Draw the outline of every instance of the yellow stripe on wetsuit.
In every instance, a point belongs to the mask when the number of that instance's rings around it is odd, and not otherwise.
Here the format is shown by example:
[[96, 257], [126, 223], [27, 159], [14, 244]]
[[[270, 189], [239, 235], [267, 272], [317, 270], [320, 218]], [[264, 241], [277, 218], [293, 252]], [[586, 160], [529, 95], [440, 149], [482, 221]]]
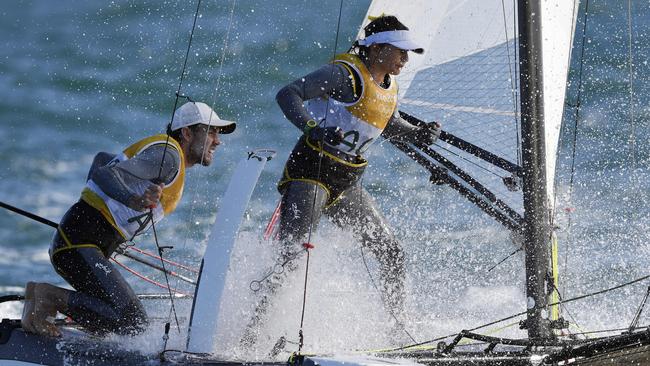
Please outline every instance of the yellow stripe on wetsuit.
[[58, 234], [62, 237], [66, 245], [65, 247], [59, 248], [53, 251], [51, 255], [52, 256], [60, 252], [67, 250], [82, 248], [95, 248], [100, 251], [102, 251], [101, 250], [98, 245], [94, 244], [72, 244], [68, 237], [67, 236], [63, 231], [60, 226], [58, 227], [57, 228]]
[[322, 153], [329, 158], [339, 163], [355, 168], [360, 168], [365, 166], [369, 163], [365, 160], [360, 163], [352, 163], [338, 157], [322, 148], [318, 142], [319, 147], [311, 143], [309, 138], [305, 138], [306, 145], [308, 146], [318, 153]]

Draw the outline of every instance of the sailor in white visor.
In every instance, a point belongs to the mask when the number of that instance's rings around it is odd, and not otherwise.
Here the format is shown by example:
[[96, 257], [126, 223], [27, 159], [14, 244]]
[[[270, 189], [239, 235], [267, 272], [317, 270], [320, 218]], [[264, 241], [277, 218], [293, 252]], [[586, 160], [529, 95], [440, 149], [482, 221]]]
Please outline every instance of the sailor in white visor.
[[242, 346], [251, 347], [256, 341], [257, 329], [266, 317], [266, 310], [286, 277], [296, 268], [295, 253], [305, 253], [302, 245], [307, 239], [311, 230], [315, 230], [322, 214], [329, 216], [333, 223], [354, 233], [358, 244], [374, 255], [380, 265], [382, 297], [387, 308], [400, 319], [405, 295], [403, 289], [405, 265], [402, 247], [389, 228], [371, 196], [361, 184], [361, 178], [367, 164], [366, 153], [380, 137], [430, 145], [436, 140], [439, 133], [439, 125], [434, 122], [423, 128], [414, 126], [400, 117], [398, 109], [398, 87], [394, 76], [399, 74], [408, 61], [408, 51], [423, 53], [423, 49], [411, 37], [407, 27], [394, 16], [382, 16], [371, 21], [365, 28], [365, 38], [356, 42], [347, 53], [337, 55], [331, 63], [285, 86], [278, 92], [276, 99], [286, 118], [302, 132], [283, 170], [283, 176], [278, 185], [282, 198], [279, 233], [282, 248], [276, 263], [285, 263], [283, 272], [275, 274], [261, 284], [262, 297], [242, 340]]

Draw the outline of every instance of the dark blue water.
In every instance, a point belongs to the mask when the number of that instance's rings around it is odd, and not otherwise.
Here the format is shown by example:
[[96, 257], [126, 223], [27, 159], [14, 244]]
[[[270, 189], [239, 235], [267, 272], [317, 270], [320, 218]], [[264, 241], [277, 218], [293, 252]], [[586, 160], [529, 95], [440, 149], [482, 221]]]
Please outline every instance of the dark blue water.
[[[15, 1], [0, 10], [0, 175], [0, 200], [56, 221], [79, 196], [91, 160], [97, 151], [114, 152], [146, 135], [160, 132], [171, 116], [196, 5], [185, 1], [48, 2], [43, 1]], [[590, 16], [583, 50], [582, 21], [578, 23], [558, 172], [558, 209], [575, 208], [572, 215], [559, 214], [557, 220], [562, 251], [560, 255], [566, 298], [596, 290], [648, 274], [650, 195], [649, 174], [650, 96], [650, 10], [644, 1], [632, 1], [631, 42], [628, 33], [627, 1], [590, 1]], [[196, 266], [220, 198], [237, 161], [252, 147], [270, 147], [279, 151], [262, 176], [245, 223], [244, 245], [254, 253], [270, 251], [258, 238], [279, 197], [275, 189], [284, 162], [299, 133], [283, 117], [273, 99], [279, 87], [326, 62], [334, 53], [339, 1], [292, 1], [270, 2], [204, 2], [197, 23], [181, 92], [213, 105], [222, 118], [238, 120], [237, 134], [225, 136], [211, 168], [191, 168], [183, 205], [159, 227], [161, 240], [176, 247], [170, 257]], [[371, 165], [363, 182], [375, 196], [408, 252], [411, 325], [420, 341], [524, 310], [522, 255], [516, 256], [488, 274], [486, 269], [515, 249], [504, 230], [448, 188], [429, 185], [424, 172], [386, 143], [371, 150]], [[350, 236], [325, 225], [319, 238], [326, 245], [320, 267], [316, 264], [311, 322], [312, 347], [326, 349], [376, 346], [385, 338], [352, 336], [384, 328], [385, 318], [361, 261], [361, 255]], [[46, 254], [52, 229], [3, 210], [0, 215], [0, 290], [17, 293], [28, 279], [64, 285], [52, 269]], [[648, 283], [642, 284], [568, 308], [580, 324], [599, 329], [627, 325]], [[366, 11], [367, 0], [344, 3], [336, 50], [340, 52], [348, 48]], [[294, 304], [277, 313], [292, 320], [278, 323], [293, 332], [299, 306]], [[163, 291], [129, 276], [138, 292]], [[1, 306], [2, 315], [17, 315], [21, 306]], [[125, 261], [144, 273], [162, 282], [160, 274]], [[153, 250], [153, 239], [146, 235], [139, 246]], [[255, 273], [255, 258], [245, 263]], [[580, 93], [577, 125], [573, 118]], [[347, 332], [353, 322], [356, 332]]]

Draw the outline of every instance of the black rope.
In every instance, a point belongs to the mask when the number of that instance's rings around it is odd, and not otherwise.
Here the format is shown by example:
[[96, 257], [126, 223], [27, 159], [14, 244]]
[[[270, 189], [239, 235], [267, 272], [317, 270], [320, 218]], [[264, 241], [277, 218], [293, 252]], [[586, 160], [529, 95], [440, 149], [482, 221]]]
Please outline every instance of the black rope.
[[633, 329], [628, 328], [630, 327], [624, 328], [615, 328], [599, 330], [591, 331], [575, 332], [572, 334], [577, 335], [585, 335], [603, 333], [622, 332], [626, 332], [635, 331], [643, 329], [648, 329], [648, 326], [638, 326]]
[[512, 252], [501, 260], [492, 266], [486, 271], [489, 272], [490, 272], [498, 266], [513, 256], [517, 253], [523, 250], [523, 245], [517, 249]]
[[635, 328], [636, 330], [641, 315], [647, 302], [648, 298], [650, 295], [650, 286], [649, 286], [641, 303], [638, 308], [636, 313], [630, 325], [628, 331], [631, 333]]
[[[553, 303], [547, 304], [547, 307], [563, 304], [602, 294], [628, 286], [641, 281], [649, 279], [650, 275], [644, 276], [619, 285], [598, 291]], [[385, 352], [390, 352], [407, 349], [431, 343], [453, 337], [457, 335], [457, 333], [454, 333], [439, 337], [429, 340], [413, 344], [386, 350]], [[466, 330], [470, 332], [496, 324], [527, 314], [527, 311], [523, 311], [488, 323]]]
[[583, 24], [580, 60], [578, 71], [578, 81], [574, 118], [574, 128], [572, 142], [571, 169], [569, 188], [569, 200], [571, 196], [576, 172], [575, 164], [577, 145], [577, 135], [582, 95], [583, 74], [586, 40], [587, 22], [588, 18], [589, 0], [586, 0], [585, 5], [585, 10], [583, 18]]
[[[0, 201], [0, 207], [19, 214], [28, 218], [56, 229], [58, 228], [58, 224], [52, 221], [32, 213]], [[150, 262], [137, 257], [126, 252], [126, 249], [118, 248], [117, 253], [127, 257], [151, 268], [164, 272], [171, 273], [171, 271], [164, 269]], [[185, 282], [193, 283], [187, 279], [184, 279]]]
[[[300, 324], [299, 331], [299, 335], [298, 354], [299, 354], [304, 344], [303, 326], [304, 322], [304, 318], [306, 305], [307, 287], [308, 281], [309, 265], [310, 253], [309, 248], [306, 248], [307, 255], [305, 272], [304, 281], [303, 293], [302, 306]], [[311, 245], [307, 243], [306, 245]]]

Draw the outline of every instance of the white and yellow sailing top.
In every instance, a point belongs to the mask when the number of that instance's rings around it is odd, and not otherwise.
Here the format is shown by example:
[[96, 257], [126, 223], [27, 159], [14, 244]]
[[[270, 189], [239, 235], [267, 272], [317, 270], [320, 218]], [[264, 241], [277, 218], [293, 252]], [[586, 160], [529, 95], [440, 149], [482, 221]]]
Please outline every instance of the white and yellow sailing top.
[[[379, 137], [396, 110], [398, 89], [396, 80], [390, 75], [390, 84], [388, 88], [383, 88], [374, 81], [370, 73], [358, 56], [351, 54], [340, 54], [335, 57], [333, 63], [339, 64], [346, 68], [351, 76], [357, 75], [360, 77], [361, 91], [354, 90], [355, 95], [360, 94], [356, 101], [349, 103], [342, 102], [330, 97], [326, 97], [310, 100], [305, 103], [306, 109], [317, 123], [326, 119], [325, 124], [318, 124], [322, 127], [339, 126], [343, 131], [345, 138], [341, 144], [330, 147], [350, 155], [361, 156], [375, 140]], [[356, 88], [354, 81], [352, 88]]]
[[[152, 209], [153, 217], [149, 214], [149, 210], [142, 212], [134, 210], [122, 203], [108, 196], [92, 179], [88, 180], [81, 196], [83, 200], [101, 212], [108, 222], [116, 228], [127, 241], [151, 227], [152, 221], [156, 223], [175, 209], [182, 196], [185, 174], [185, 167], [183, 151], [177, 141], [165, 134], [160, 134], [145, 138], [131, 145], [110, 161], [107, 165], [114, 165], [133, 158], [151, 146], [168, 144], [168, 149], [173, 149], [179, 154], [180, 160], [179, 168], [172, 180], [164, 185], [162, 194], [159, 204]], [[136, 183], [128, 186], [135, 193], [141, 196], [152, 183], [148, 180], [141, 180]]]

